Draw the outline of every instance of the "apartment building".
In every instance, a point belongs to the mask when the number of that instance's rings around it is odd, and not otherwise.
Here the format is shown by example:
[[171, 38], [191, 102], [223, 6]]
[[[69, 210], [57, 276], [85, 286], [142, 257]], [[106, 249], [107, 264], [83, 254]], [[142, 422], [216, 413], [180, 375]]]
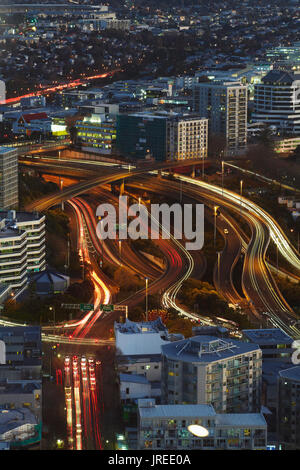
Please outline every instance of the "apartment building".
[[254, 94], [254, 111], [251, 118], [253, 122], [264, 122], [270, 126], [276, 126], [277, 132], [281, 135], [299, 135], [300, 131], [300, 72], [295, 73], [291, 71], [279, 70], [274, 69], [262, 78], [261, 83], [255, 85]]
[[16, 149], [12, 149], [7, 147], [0, 147], [0, 210], [11, 209], [16, 209], [18, 206], [18, 154]]
[[226, 140], [226, 154], [235, 156], [242, 153], [246, 150], [247, 144], [247, 117], [248, 87], [240, 82], [222, 82], [215, 81], [195, 84], [193, 88], [193, 111], [208, 119], [208, 130], [211, 137], [215, 134], [225, 136]]
[[12, 211], [1, 212], [0, 229], [0, 282], [7, 284], [12, 288], [15, 289], [24, 287], [28, 281], [28, 273], [44, 270], [46, 266], [45, 253], [46, 255], [45, 244], [45, 216], [35, 213]]
[[[191, 405], [155, 405], [154, 399], [139, 399], [138, 404], [138, 437], [137, 441], [139, 449], [166, 450], [194, 450], [198, 449], [205, 450], [265, 450], [267, 443], [267, 424], [262, 413], [246, 413], [220, 414], [210, 405], [197, 404]], [[201, 431], [206, 431], [202, 438], [190, 432], [190, 425], [201, 426]]]
[[162, 346], [162, 403], [171, 404], [211, 404], [217, 412], [223, 413], [242, 412], [255, 412], [260, 410], [261, 396], [262, 353], [258, 345], [241, 341], [213, 336], [201, 335]]
[[164, 112], [149, 113], [121, 114], [117, 116], [117, 134], [116, 145], [119, 151], [125, 155], [137, 159], [143, 159], [148, 157], [152, 157], [156, 160], [161, 161], [166, 161], [192, 159], [203, 159], [207, 157], [208, 137], [208, 121], [198, 115], [174, 113]]
[[277, 413], [277, 423], [278, 443], [286, 450], [300, 449], [300, 366], [295, 366], [279, 372], [278, 381], [278, 393], [277, 398], [278, 402]]

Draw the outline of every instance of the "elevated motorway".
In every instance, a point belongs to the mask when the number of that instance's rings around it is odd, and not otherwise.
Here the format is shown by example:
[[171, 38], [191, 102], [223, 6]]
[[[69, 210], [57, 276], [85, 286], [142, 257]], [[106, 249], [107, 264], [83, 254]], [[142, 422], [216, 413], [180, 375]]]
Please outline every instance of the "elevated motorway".
[[[98, 186], [122, 180], [138, 175], [153, 171], [169, 170], [189, 166], [193, 167], [193, 172], [196, 166], [200, 166], [202, 162], [198, 160], [187, 160], [183, 161], [166, 162], [151, 164], [145, 164], [143, 168], [133, 168], [129, 165], [115, 165], [107, 175], [96, 176], [85, 181], [82, 181], [69, 187], [38, 200], [31, 203], [26, 207], [26, 210], [33, 211], [33, 210], [40, 211], [46, 210], [51, 207], [76, 196], [78, 196]], [[38, 167], [42, 172], [44, 168], [47, 173], [49, 165], [47, 162], [39, 162]], [[58, 160], [53, 163], [53, 168], [57, 167], [59, 169], [62, 163]], [[87, 163], [81, 163], [82, 169], [87, 169]], [[35, 166], [35, 162], [28, 162], [28, 166]]]

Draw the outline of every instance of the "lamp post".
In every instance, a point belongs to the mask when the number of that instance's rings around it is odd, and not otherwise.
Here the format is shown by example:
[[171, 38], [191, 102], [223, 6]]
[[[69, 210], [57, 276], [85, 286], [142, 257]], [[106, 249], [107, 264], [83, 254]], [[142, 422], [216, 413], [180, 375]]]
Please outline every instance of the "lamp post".
[[56, 324], [55, 317], [55, 307], [54, 306], [50, 306], [49, 309], [51, 311], [53, 311], [53, 315], [54, 327], [55, 329], [55, 322]]
[[224, 161], [222, 161], [222, 196], [223, 198], [224, 186]]
[[240, 214], [241, 216], [242, 206], [242, 196], [243, 184], [243, 180], [240, 180]]
[[119, 240], [119, 250], [120, 264], [122, 267], [122, 242], [123, 241]]
[[217, 211], [219, 207], [220, 206], [214, 206], [214, 248], [216, 245], [216, 223]]
[[220, 261], [221, 253], [223, 252], [219, 251], [217, 253], [218, 257], [217, 264], [217, 272], [218, 278], [217, 276], [218, 287], [220, 287]]
[[145, 288], [146, 294], [145, 298], [146, 304], [146, 321], [148, 321], [148, 278], [145, 278]]

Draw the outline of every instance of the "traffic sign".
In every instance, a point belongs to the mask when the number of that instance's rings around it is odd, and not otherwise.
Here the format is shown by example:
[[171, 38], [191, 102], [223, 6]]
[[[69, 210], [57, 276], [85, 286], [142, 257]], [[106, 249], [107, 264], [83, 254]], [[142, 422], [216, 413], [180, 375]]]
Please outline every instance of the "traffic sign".
[[85, 311], [95, 310], [94, 309], [94, 304], [80, 304], [80, 310]]
[[80, 308], [80, 304], [68, 304], [62, 303], [61, 306], [61, 308], [72, 309], [77, 309], [79, 310]]
[[100, 307], [101, 310], [105, 312], [109, 312], [114, 311], [114, 305], [110, 304], [104, 305], [105, 304], [101, 304]]

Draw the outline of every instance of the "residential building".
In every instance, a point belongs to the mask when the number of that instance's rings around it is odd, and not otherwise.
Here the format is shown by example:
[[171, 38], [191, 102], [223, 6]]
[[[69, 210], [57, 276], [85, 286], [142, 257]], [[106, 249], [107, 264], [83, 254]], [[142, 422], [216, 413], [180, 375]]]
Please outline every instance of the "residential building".
[[271, 328], [267, 329], [257, 329], [243, 330], [242, 332], [245, 340], [259, 345], [262, 352], [262, 357], [263, 361], [272, 361], [276, 360], [288, 362], [290, 361], [293, 350], [294, 350], [292, 346], [294, 340], [289, 336], [285, 332], [279, 328]]
[[[267, 443], [267, 424], [262, 414], [258, 413], [235, 413], [231, 414], [217, 413], [211, 405], [198, 404], [188, 405], [156, 405], [153, 399], [138, 400], [138, 449], [165, 450], [191, 450], [195, 449], [208, 450], [265, 450]], [[197, 437], [189, 431], [189, 425], [199, 425], [207, 431], [207, 437]]]
[[226, 153], [229, 155], [237, 155], [242, 153], [246, 150], [247, 144], [247, 113], [248, 91], [247, 85], [243, 85], [240, 81], [234, 82], [232, 81], [228, 82], [217, 81], [213, 82], [195, 83], [193, 90], [193, 110], [200, 115], [208, 119], [208, 129], [211, 136], [216, 134], [225, 136], [226, 140]]
[[279, 70], [274, 69], [262, 78], [261, 84], [255, 84], [254, 97], [254, 110], [251, 118], [253, 122], [264, 122], [270, 126], [276, 126], [277, 132], [282, 135], [299, 135], [300, 131], [300, 72], [295, 73], [291, 71]]
[[24, 448], [37, 443], [41, 440], [41, 424], [31, 410], [26, 407], [18, 407], [14, 409], [8, 409], [3, 406], [0, 410], [0, 450], [3, 450], [3, 446], [6, 445], [8, 449]]
[[278, 442], [285, 450], [300, 449], [300, 366], [296, 366], [279, 372], [278, 383], [278, 394], [277, 398], [278, 402], [277, 415], [277, 424]]
[[144, 112], [132, 114], [121, 114], [117, 116], [117, 131], [116, 146], [120, 153], [135, 159], [141, 159], [152, 157], [156, 160], [161, 161], [193, 159], [203, 159], [207, 157], [208, 134], [208, 121], [198, 115], [188, 114], [178, 114], [170, 112]]
[[262, 353], [258, 345], [216, 336], [201, 335], [162, 346], [162, 403], [171, 404], [212, 404], [216, 411], [221, 413], [238, 412], [255, 412], [260, 410], [261, 394]]
[[[115, 323], [116, 352], [118, 367], [120, 374], [120, 382], [121, 398], [124, 403], [129, 402], [141, 397], [140, 393], [146, 393], [146, 396], [153, 396], [160, 397], [161, 393], [161, 346], [170, 342], [172, 338], [169, 334], [167, 329], [159, 317], [157, 320], [146, 322], [133, 322], [127, 319], [124, 323]], [[149, 393], [149, 383], [151, 388]]]
[[12, 210], [0, 213], [2, 217], [0, 221], [0, 282], [8, 284], [13, 289], [24, 287], [28, 281], [28, 273], [44, 270], [46, 266], [45, 253], [45, 216], [37, 213], [23, 212], [17, 212]]
[[13, 327], [4, 326], [6, 327], [0, 327], [0, 340], [4, 342], [5, 346], [6, 359], [5, 364], [9, 366], [15, 366], [30, 367], [36, 365], [41, 367], [42, 348], [41, 337], [41, 330], [39, 326]]
[[11, 209], [16, 209], [18, 206], [18, 153], [16, 149], [12, 149], [7, 147], [0, 147], [0, 210]]

